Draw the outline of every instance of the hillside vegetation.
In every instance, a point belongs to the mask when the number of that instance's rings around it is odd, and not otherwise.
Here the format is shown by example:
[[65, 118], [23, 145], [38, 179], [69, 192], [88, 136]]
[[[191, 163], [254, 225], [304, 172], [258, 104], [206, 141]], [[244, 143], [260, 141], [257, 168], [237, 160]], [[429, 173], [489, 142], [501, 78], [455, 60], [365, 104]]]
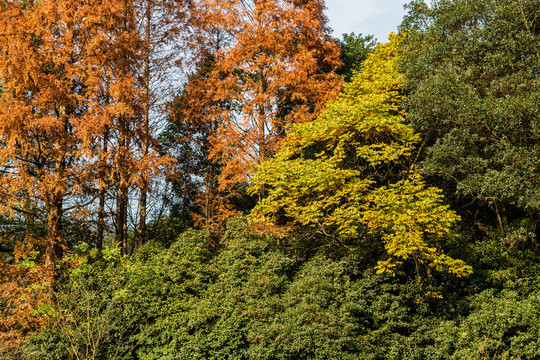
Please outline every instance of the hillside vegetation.
[[540, 8], [537, 0], [443, 0], [410, 2], [398, 33], [379, 43], [370, 35], [345, 34], [341, 39], [331, 39], [322, 0], [213, 1], [105, 0], [95, 4], [72, 0], [0, 1], [0, 359], [28, 360], [85, 359], [540, 359]]

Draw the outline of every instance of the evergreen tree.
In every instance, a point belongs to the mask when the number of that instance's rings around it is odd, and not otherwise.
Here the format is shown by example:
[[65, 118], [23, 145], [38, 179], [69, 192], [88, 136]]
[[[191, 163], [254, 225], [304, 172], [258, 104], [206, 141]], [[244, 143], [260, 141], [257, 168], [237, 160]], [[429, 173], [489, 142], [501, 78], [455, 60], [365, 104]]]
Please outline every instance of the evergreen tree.
[[418, 0], [409, 5], [409, 13], [401, 27], [411, 31], [402, 65], [406, 78], [408, 119], [425, 140], [418, 170], [434, 182], [443, 186], [463, 215], [485, 233], [492, 234], [494, 229], [509, 242], [528, 243], [534, 242], [540, 232], [539, 220], [540, 198], [540, 10], [537, 0], [507, 0], [501, 1], [481, 0], [461, 1], [437, 1], [430, 7]]
[[335, 39], [340, 48], [340, 58], [344, 65], [339, 69], [338, 74], [344, 76], [345, 82], [349, 82], [352, 78], [353, 74], [361, 70], [362, 63], [367, 59], [368, 54], [373, 52], [376, 44], [376, 41], [373, 35], [368, 35], [364, 36], [361, 34], [349, 33], [351, 34], [343, 34], [341, 39]]

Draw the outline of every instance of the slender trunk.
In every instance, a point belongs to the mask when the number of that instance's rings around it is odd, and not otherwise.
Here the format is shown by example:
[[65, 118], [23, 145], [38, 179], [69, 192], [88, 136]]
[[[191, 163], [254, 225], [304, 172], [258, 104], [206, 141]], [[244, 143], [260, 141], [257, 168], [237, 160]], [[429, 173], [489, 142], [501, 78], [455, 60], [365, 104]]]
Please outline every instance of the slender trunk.
[[214, 215], [213, 207], [214, 195], [214, 185], [215, 181], [214, 176], [214, 165], [211, 161], [206, 174], [205, 184], [206, 186], [205, 211], [206, 219], [206, 224], [209, 224]]
[[120, 123], [120, 133], [118, 143], [118, 154], [116, 174], [117, 174], [117, 190], [116, 199], [115, 238], [116, 242], [121, 248], [121, 253], [126, 255], [127, 251], [127, 194], [128, 190], [126, 174], [126, 144], [127, 146], [125, 124], [122, 120]]
[[[117, 183], [115, 229], [115, 239], [123, 255], [127, 254], [127, 217], [128, 195], [130, 180], [130, 168], [128, 159], [129, 151], [128, 149], [131, 144], [130, 121], [130, 115], [123, 114], [119, 116], [117, 128], [118, 134], [118, 148], [116, 162], [116, 179]], [[131, 32], [132, 9], [129, 1], [123, 0], [124, 10], [124, 15], [123, 30], [127, 33]], [[123, 78], [130, 74], [130, 60], [126, 57], [123, 64], [119, 64], [119, 77]], [[120, 97], [118, 99], [120, 103], [131, 104], [132, 99]]]
[[[146, 51], [144, 63], [144, 110], [143, 117], [144, 135], [142, 153], [143, 160], [148, 155], [149, 147], [149, 122], [150, 100], [150, 51], [151, 0], [146, 0], [145, 29], [145, 41]], [[146, 167], [143, 167], [142, 174], [142, 182], [139, 207], [140, 211], [139, 218], [140, 216], [138, 238], [138, 246], [142, 246], [146, 239], [146, 225], [147, 205], [148, 175]]]
[[35, 221], [34, 216], [30, 215], [28, 215], [32, 213], [32, 209], [30, 197], [27, 190], [24, 190], [22, 195], [24, 199], [23, 208], [25, 212], [25, 218], [24, 223], [25, 229], [25, 233], [31, 236], [35, 235], [34, 234], [34, 225]]
[[97, 247], [100, 254], [102, 251], [105, 226], [105, 189], [101, 189], [100, 191], [99, 200], [98, 219], [97, 234]]
[[116, 201], [115, 222], [115, 241], [117, 245], [121, 247], [123, 243], [123, 202], [121, 186], [118, 185], [116, 197]]
[[59, 198], [53, 200], [48, 206], [47, 213], [47, 236], [46, 253], [45, 260], [46, 266], [54, 266], [56, 262], [60, 257], [61, 253], [60, 240], [61, 242], [61, 233], [62, 225], [61, 227], [62, 209], [62, 200]]
[[[107, 189], [109, 185], [107, 178], [106, 159], [104, 163], [100, 164], [99, 174], [101, 179], [106, 185], [99, 189], [99, 201], [98, 218], [97, 241], [97, 245], [99, 253], [101, 254], [103, 246], [103, 242], [105, 231], [105, 224], [106, 210], [105, 212], [106, 195]], [[110, 85], [109, 70], [107, 68], [105, 78], [105, 105], [108, 107], [110, 103], [110, 96], [109, 87]], [[109, 126], [106, 126], [104, 130], [103, 137], [102, 150], [104, 156], [108, 151]]]
[[[97, 247], [99, 252], [101, 253], [103, 246], [103, 241], [105, 229], [105, 219], [106, 213], [105, 209], [106, 193], [106, 188], [101, 188], [99, 191], [99, 206], [98, 213], [97, 236]], [[108, 130], [104, 132], [103, 139], [103, 144], [102, 148], [104, 152], [107, 152]], [[102, 180], [105, 176], [103, 169], [102, 168], [101, 173]]]
[[121, 254], [127, 254], [127, 188], [123, 185], [119, 185], [117, 191], [117, 195], [115, 221], [115, 240], [117, 244], [121, 247]]
[[56, 264], [62, 255], [61, 240], [62, 225], [61, 223], [63, 212], [63, 196], [57, 195], [51, 198], [46, 206], [47, 214], [47, 234], [45, 250], [45, 267], [53, 285], [55, 286], [58, 275], [56, 268]]
[[[47, 234], [45, 250], [45, 268], [51, 277], [51, 281], [54, 289], [56, 285], [58, 274], [56, 270], [56, 264], [62, 255], [61, 240], [63, 208], [64, 192], [59, 183], [60, 188], [51, 189], [49, 193], [46, 197], [47, 227]], [[54, 172], [58, 179], [64, 179], [66, 162], [63, 153], [59, 153], [54, 159]], [[68, 123], [66, 113], [66, 107], [60, 104], [57, 108], [58, 118], [64, 122], [64, 128], [68, 133]], [[65, 148], [61, 140], [55, 144], [59, 149]]]
[[266, 148], [265, 127], [264, 110], [260, 108], [259, 119], [259, 164], [261, 164], [264, 162], [266, 153]]
[[127, 255], [128, 253], [128, 235], [127, 216], [128, 198], [127, 189], [127, 185], [122, 195], [123, 197], [122, 220], [122, 254]]
[[[263, 106], [259, 105], [259, 125], [258, 123], [259, 131], [259, 164], [261, 164], [265, 161], [267, 154], [268, 149], [267, 148], [267, 143], [265, 133], [266, 121], [266, 117], [265, 110]], [[259, 92], [264, 95], [267, 91], [267, 86], [263, 71], [261, 70], [261, 80]], [[260, 202], [264, 196], [264, 188], [260, 188], [258, 196]]]
[[[264, 106], [259, 105], [258, 113], [259, 121], [258, 125], [259, 135], [259, 163], [261, 164], [264, 162], [267, 150], [266, 138], [265, 133], [266, 122], [265, 111]], [[260, 85], [259, 91], [261, 95], [265, 94], [267, 90], [267, 85], [264, 76], [263, 72], [261, 70], [261, 77], [262, 77]]]
[[506, 229], [507, 224], [507, 220], [506, 211], [504, 204], [501, 204], [501, 208], [499, 210], [499, 206], [497, 204], [497, 200], [493, 202], [500, 231], [504, 234]]
[[140, 212], [139, 216], [140, 216], [138, 236], [138, 245], [139, 247], [143, 245], [145, 243], [146, 239], [146, 223], [147, 201], [147, 192], [145, 189], [141, 189], [140, 204]]

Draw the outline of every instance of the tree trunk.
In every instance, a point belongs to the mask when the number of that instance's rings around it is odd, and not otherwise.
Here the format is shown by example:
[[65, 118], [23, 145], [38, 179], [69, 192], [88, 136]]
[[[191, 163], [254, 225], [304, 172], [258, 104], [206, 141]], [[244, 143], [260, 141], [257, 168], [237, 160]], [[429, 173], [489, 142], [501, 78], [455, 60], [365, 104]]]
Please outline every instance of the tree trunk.
[[[56, 268], [56, 264], [62, 255], [61, 240], [63, 208], [64, 192], [59, 183], [60, 188], [51, 189], [45, 198], [47, 217], [47, 234], [45, 250], [45, 268], [51, 277], [51, 281], [54, 289], [58, 275]], [[65, 164], [64, 154], [58, 154], [54, 161], [54, 172], [58, 179], [64, 179], [65, 170], [66, 162]], [[68, 122], [66, 116], [66, 106], [60, 105], [57, 108], [57, 118], [63, 121], [66, 132], [68, 134]], [[61, 149], [65, 146], [61, 140], [54, 144]]]
[[127, 171], [126, 155], [127, 135], [126, 137], [125, 121], [120, 121], [120, 131], [118, 143], [118, 153], [116, 173], [117, 175], [117, 184], [115, 224], [115, 241], [121, 248], [121, 254], [127, 254], [127, 213], [128, 181], [126, 173]]
[[118, 246], [122, 249], [123, 239], [123, 202], [122, 191], [120, 185], [118, 185], [116, 197], [116, 201], [115, 222], [115, 241]]
[[117, 191], [116, 211], [115, 218], [115, 240], [118, 245], [121, 249], [121, 254], [123, 255], [127, 254], [127, 189], [125, 185], [119, 185]]
[[[261, 164], [266, 160], [267, 152], [268, 152], [267, 145], [265, 130], [266, 124], [266, 116], [264, 107], [261, 105], [259, 105], [258, 114], [259, 112], [259, 164]], [[261, 95], [264, 95], [267, 91], [267, 85], [266, 80], [264, 76], [264, 71], [261, 69], [260, 71], [261, 81], [259, 90]], [[264, 194], [264, 188], [261, 188], [258, 194], [259, 201], [263, 200]]]
[[47, 216], [47, 235], [45, 249], [45, 267], [53, 285], [55, 284], [58, 276], [56, 269], [56, 264], [62, 255], [61, 241], [63, 206], [63, 196], [58, 195], [50, 197], [51, 198], [46, 206]]
[[[97, 247], [99, 252], [101, 253], [103, 246], [103, 241], [105, 230], [105, 219], [106, 213], [105, 208], [106, 194], [107, 188], [103, 188], [99, 190], [99, 206], [98, 213], [97, 236]], [[107, 151], [108, 131], [105, 131], [105, 133], [103, 136], [103, 145], [102, 149], [105, 153]], [[103, 179], [105, 176], [103, 169], [102, 168], [100, 176]]]
[[499, 202], [495, 200], [493, 202], [494, 206], [493, 207], [496, 213], [497, 220], [501, 234], [504, 234], [506, 230], [507, 225], [507, 221], [506, 210], [504, 204], [500, 203], [500, 208], [497, 203]]
[[127, 218], [128, 196], [128, 191], [127, 186], [126, 186], [122, 193], [123, 197], [122, 219], [122, 254], [127, 255], [128, 253], [128, 233]]
[[210, 221], [214, 215], [213, 207], [214, 199], [214, 185], [215, 181], [214, 174], [214, 165], [211, 161], [206, 174], [205, 184], [206, 186], [205, 209], [206, 224], [209, 225]]
[[101, 189], [100, 191], [99, 200], [98, 219], [97, 230], [97, 247], [100, 254], [102, 251], [105, 226], [105, 189]]
[[[144, 63], [144, 99], [143, 128], [144, 135], [142, 153], [143, 160], [148, 155], [149, 147], [149, 122], [150, 100], [150, 50], [151, 12], [151, 0], [146, 0], [145, 27], [145, 41], [146, 51]], [[146, 227], [147, 205], [148, 177], [147, 168], [143, 167], [141, 176], [142, 178], [142, 182], [139, 206], [140, 211], [139, 218], [140, 216], [138, 238], [138, 246], [142, 246], [146, 240]]]

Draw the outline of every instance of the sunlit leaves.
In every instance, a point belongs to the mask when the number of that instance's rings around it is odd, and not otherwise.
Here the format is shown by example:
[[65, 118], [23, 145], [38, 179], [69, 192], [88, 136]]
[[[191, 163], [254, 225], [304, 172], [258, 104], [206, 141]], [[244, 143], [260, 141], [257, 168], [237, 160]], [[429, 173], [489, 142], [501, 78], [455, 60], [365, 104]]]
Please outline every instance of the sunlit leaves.
[[434, 241], [445, 237], [459, 217], [443, 204], [440, 190], [426, 187], [420, 176], [402, 166], [404, 159], [411, 154], [419, 138], [405, 122], [400, 106], [402, 96], [399, 92], [404, 80], [397, 70], [396, 62], [399, 58], [400, 37], [394, 36], [388, 44], [377, 46], [375, 53], [368, 57], [361, 72], [355, 75], [339, 99], [329, 102], [325, 111], [314, 121], [293, 126], [290, 136], [274, 160], [263, 163], [257, 170], [251, 192], [266, 191], [267, 196], [256, 206], [251, 219], [285, 224], [289, 229], [304, 227], [350, 249], [357, 246], [361, 228], [380, 235], [390, 258], [379, 263], [378, 270], [394, 273], [396, 264], [411, 258], [420, 263], [425, 263], [438, 271], [447, 271], [458, 276], [467, 276], [471, 271], [470, 267], [441, 253]]
[[208, 48], [216, 58], [203, 86], [212, 90], [206, 93], [207, 121], [222, 120], [212, 135], [211, 158], [223, 164], [223, 170], [219, 177], [221, 189], [229, 188], [248, 179], [251, 166], [272, 157], [278, 147], [278, 143], [287, 122], [299, 122], [311, 120], [318, 114], [327, 100], [336, 96], [340, 88], [341, 80], [335, 71], [340, 65], [338, 46], [330, 39], [323, 11], [324, 3], [319, 0], [297, 2], [288, 0], [243, 1], [235, 0], [220, 1], [206, 0], [207, 11], [202, 15], [203, 23], [201, 27], [208, 33], [206, 42], [198, 45], [200, 49]]

